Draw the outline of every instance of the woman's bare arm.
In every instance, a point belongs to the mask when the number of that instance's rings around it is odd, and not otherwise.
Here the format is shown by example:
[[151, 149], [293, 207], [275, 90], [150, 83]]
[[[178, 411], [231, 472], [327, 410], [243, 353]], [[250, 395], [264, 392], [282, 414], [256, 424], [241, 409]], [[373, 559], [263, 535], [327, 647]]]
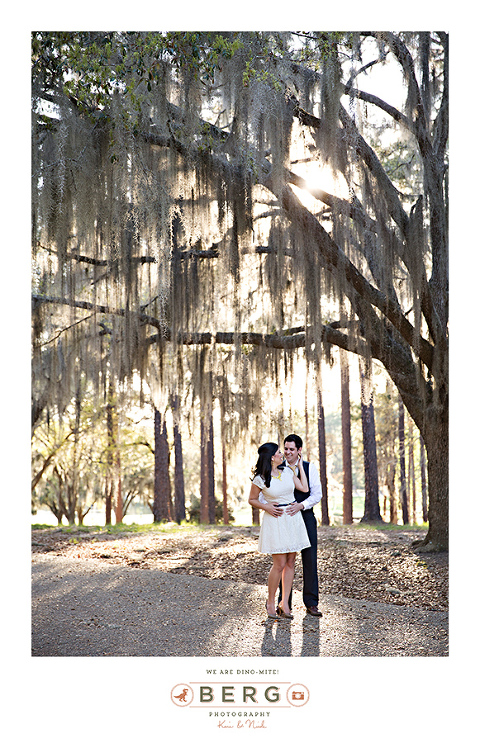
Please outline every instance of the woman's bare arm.
[[295, 468], [291, 467], [293, 474], [295, 488], [301, 492], [308, 492], [309, 488], [308, 483], [303, 465], [303, 461], [301, 456], [298, 462], [299, 478], [295, 473]]
[[275, 517], [282, 515], [282, 509], [276, 506], [276, 504], [270, 503], [262, 503], [258, 498], [258, 497], [262, 489], [252, 483], [250, 494], [248, 500], [249, 505], [256, 508], [265, 510], [266, 512]]

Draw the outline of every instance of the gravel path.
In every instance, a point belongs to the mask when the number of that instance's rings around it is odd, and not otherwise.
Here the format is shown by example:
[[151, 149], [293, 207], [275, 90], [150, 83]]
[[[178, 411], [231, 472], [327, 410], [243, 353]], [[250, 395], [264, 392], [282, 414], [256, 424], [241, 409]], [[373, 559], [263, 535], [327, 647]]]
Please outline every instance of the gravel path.
[[100, 560], [35, 553], [32, 559], [32, 656], [223, 656], [227, 657], [374, 656], [448, 656], [448, 612], [392, 605], [325, 594], [320, 596], [321, 619], [305, 615], [300, 592], [294, 591], [293, 621], [266, 620], [265, 609], [266, 586], [238, 581], [222, 580], [108, 563]]

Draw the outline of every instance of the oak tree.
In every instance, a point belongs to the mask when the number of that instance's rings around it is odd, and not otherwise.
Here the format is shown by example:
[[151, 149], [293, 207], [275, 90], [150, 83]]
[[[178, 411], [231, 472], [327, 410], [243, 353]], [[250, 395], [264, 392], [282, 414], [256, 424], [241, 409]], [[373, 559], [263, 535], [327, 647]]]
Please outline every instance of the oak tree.
[[[235, 32], [226, 33], [36, 32], [32, 38], [33, 159], [33, 238], [34, 418], [50, 405], [62, 406], [73, 396], [75, 363], [101, 388], [109, 376], [128, 382], [135, 373], [172, 394], [181, 393], [187, 380], [201, 397], [219, 368], [240, 391], [228, 399], [243, 429], [255, 426], [255, 412], [267, 404], [267, 386], [278, 387], [301, 355], [315, 368], [333, 345], [383, 364], [424, 440], [428, 460], [429, 529], [422, 549], [447, 549], [448, 541], [448, 271], [447, 237], [448, 37], [445, 33]], [[398, 81], [403, 101], [387, 101], [367, 89], [375, 71], [385, 68]], [[331, 187], [310, 175], [324, 177], [327, 167], [335, 178]], [[108, 359], [105, 350], [106, 333], [111, 341]]]

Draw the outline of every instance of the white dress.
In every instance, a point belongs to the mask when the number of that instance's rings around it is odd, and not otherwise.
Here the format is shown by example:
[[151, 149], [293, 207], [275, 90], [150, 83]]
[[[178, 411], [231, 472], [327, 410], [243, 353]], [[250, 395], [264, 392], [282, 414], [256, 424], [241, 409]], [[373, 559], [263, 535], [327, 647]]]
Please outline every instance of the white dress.
[[[310, 542], [302, 515], [298, 512], [292, 516], [285, 513], [278, 517], [274, 517], [264, 510], [259, 537], [258, 549], [260, 553], [276, 554], [300, 551], [305, 548], [310, 546]], [[279, 471], [280, 477], [272, 477], [270, 487], [266, 488], [263, 478], [259, 474], [253, 479], [253, 483], [261, 489], [267, 503], [288, 504], [294, 502], [294, 489], [293, 472], [288, 466]]]

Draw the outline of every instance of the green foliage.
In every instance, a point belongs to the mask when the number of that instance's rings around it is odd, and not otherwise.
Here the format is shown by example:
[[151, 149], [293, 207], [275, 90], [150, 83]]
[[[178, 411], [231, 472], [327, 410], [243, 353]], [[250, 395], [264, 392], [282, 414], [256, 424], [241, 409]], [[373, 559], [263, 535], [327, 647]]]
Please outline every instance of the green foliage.
[[417, 194], [421, 189], [422, 168], [417, 149], [412, 141], [408, 138], [404, 141], [399, 141], [383, 143], [383, 134], [389, 132], [390, 124], [386, 122], [376, 128], [376, 136], [374, 133], [375, 129], [372, 125], [372, 135], [376, 143], [376, 152], [384, 168], [390, 179], [407, 198], [412, 195]]
[[[327, 457], [330, 473], [339, 483], [343, 482], [342, 432], [341, 429], [341, 411], [332, 412], [326, 413], [325, 418]], [[363, 448], [362, 439], [361, 420], [355, 413], [359, 406], [352, 402], [351, 407], [352, 412], [351, 423], [352, 453], [352, 486], [353, 490], [363, 489], [364, 485]]]
[[32, 64], [34, 80], [51, 89], [63, 83], [63, 90], [84, 112], [98, 115], [98, 109], [107, 109], [114, 93], [120, 93], [130, 100], [134, 108], [139, 109], [144, 95], [162, 80], [162, 67], [166, 61], [180, 72], [192, 74], [195, 80], [199, 79], [205, 84], [213, 82], [216, 72], [223, 60], [232, 58], [244, 45], [238, 34], [162, 32], [116, 32], [104, 33], [82, 32], [33, 32], [32, 37]]
[[[153, 458], [149, 447], [145, 445], [152, 432], [133, 422], [122, 408], [120, 400], [115, 401], [116, 416], [121, 412], [121, 433], [115, 445], [108, 434], [105, 406], [96, 404], [92, 388], [84, 387], [79, 411], [73, 402], [59, 415], [48, 415], [35, 429], [32, 441], [32, 463], [33, 473], [43, 473], [32, 493], [32, 509], [47, 507], [59, 518], [66, 517], [70, 519], [80, 513], [85, 514], [95, 503], [102, 503], [105, 496], [105, 482], [111, 464], [115, 459], [118, 447], [122, 469], [122, 491], [125, 508], [135, 499], [147, 505], [153, 494]], [[126, 405], [136, 403], [131, 398]]]
[[83, 111], [97, 121], [109, 116], [109, 108], [114, 94], [122, 94], [130, 103], [130, 114], [125, 122], [136, 135], [142, 104], [155, 87], [163, 82], [164, 65], [168, 64], [182, 76], [189, 75], [207, 88], [215, 83], [216, 73], [221, 71], [224, 63], [235, 58], [243, 71], [242, 75], [243, 85], [247, 87], [254, 81], [263, 82], [279, 93], [285, 85], [277, 65], [285, 55], [317, 69], [321, 63], [337, 57], [339, 43], [349, 43], [349, 35], [337, 32], [298, 36], [303, 41], [293, 46], [285, 34], [252, 32], [45, 32], [32, 33], [32, 65], [34, 92], [42, 90], [54, 93], [60, 84], [65, 94]]

